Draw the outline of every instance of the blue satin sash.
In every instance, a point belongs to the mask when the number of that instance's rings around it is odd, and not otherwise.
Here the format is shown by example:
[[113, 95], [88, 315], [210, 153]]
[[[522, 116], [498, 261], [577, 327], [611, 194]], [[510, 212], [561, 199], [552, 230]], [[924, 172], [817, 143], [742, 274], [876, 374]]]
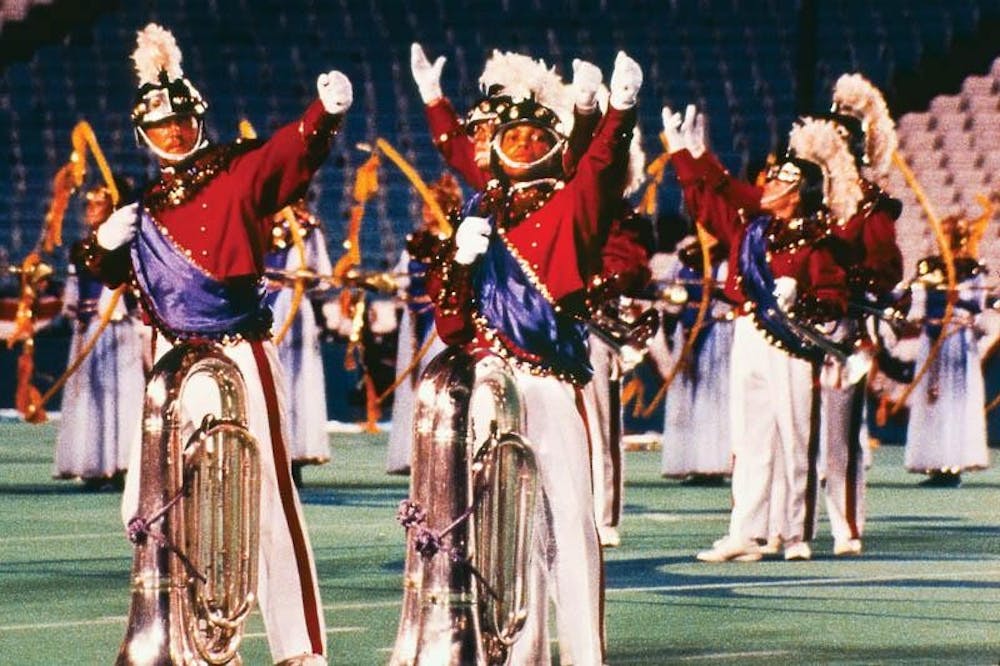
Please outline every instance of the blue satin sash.
[[[490, 326], [523, 351], [540, 358], [542, 366], [555, 371], [565, 372], [578, 381], [585, 382], [592, 376], [587, 343], [587, 329], [584, 323], [557, 312], [525, 273], [498, 235], [494, 234], [491, 238], [487, 251], [480, 260], [474, 278], [474, 284], [479, 303], [479, 313]], [[516, 356], [518, 350], [512, 349]]]
[[780, 311], [774, 292], [775, 280], [768, 264], [766, 231], [772, 217], [765, 215], [754, 218], [747, 226], [739, 251], [739, 267], [741, 278], [741, 288], [748, 300], [756, 304], [753, 315], [759, 327], [776, 341], [777, 345], [797, 357], [811, 360], [823, 357], [823, 353], [815, 347], [807, 343], [788, 326], [786, 316]]
[[[925, 329], [928, 335], [932, 340], [936, 340], [940, 335], [942, 331], [941, 323], [944, 316], [947, 304], [947, 290], [930, 288], [927, 290], [926, 313], [928, 323], [925, 324]], [[973, 301], [958, 299], [954, 305], [954, 309], [963, 309], [972, 314], [978, 314], [980, 310], [979, 304]]]
[[[678, 276], [681, 280], [687, 293], [687, 304], [692, 306], [700, 303], [704, 288], [701, 282], [702, 278], [701, 272], [689, 266], [684, 266], [678, 271]], [[693, 354], [697, 357], [716, 322], [709, 311], [703, 320], [702, 325], [693, 343]], [[688, 332], [692, 329], [697, 319], [697, 307], [686, 307], [682, 310], [679, 320], [683, 329]], [[717, 268], [713, 267], [713, 279]]]
[[140, 216], [138, 233], [131, 247], [131, 256], [134, 272], [145, 302], [157, 324], [174, 337], [203, 337], [216, 338], [238, 334], [250, 337], [260, 337], [270, 329], [271, 312], [264, 302], [264, 290], [261, 284], [250, 276], [244, 279], [223, 282], [212, 277], [192, 263], [170, 239], [166, 238], [152, 219], [139, 205]]

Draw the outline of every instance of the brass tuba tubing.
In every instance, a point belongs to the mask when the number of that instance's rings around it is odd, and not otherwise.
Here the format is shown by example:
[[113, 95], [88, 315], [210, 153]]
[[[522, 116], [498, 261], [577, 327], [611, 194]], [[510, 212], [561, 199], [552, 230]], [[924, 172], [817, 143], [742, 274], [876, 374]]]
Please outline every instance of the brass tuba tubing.
[[[428, 365], [417, 388], [411, 480], [410, 501], [426, 513], [426, 529], [441, 535], [441, 550], [430, 557], [422, 556], [415, 546], [417, 529], [407, 529], [403, 606], [391, 664], [398, 666], [424, 664], [442, 665], [493, 664], [505, 662], [507, 649], [525, 620], [526, 574], [532, 534], [537, 474], [532, 451], [518, 433], [523, 429], [524, 413], [521, 397], [507, 363], [497, 356], [453, 347], [440, 354]], [[455, 520], [471, 510], [469, 520]]]
[[[255, 603], [259, 536], [260, 461], [257, 442], [246, 428], [247, 405], [246, 386], [239, 369], [216, 344], [200, 342], [179, 343], [155, 365], [145, 391], [141, 461], [137, 516], [148, 520], [145, 537], [136, 540], [132, 573], [132, 594], [127, 631], [115, 663], [119, 666], [241, 664], [238, 652], [244, 621]], [[219, 414], [207, 416], [197, 428], [188, 420], [181, 405], [191, 379], [205, 375], [218, 388]], [[193, 431], [186, 441], [181, 436]]]

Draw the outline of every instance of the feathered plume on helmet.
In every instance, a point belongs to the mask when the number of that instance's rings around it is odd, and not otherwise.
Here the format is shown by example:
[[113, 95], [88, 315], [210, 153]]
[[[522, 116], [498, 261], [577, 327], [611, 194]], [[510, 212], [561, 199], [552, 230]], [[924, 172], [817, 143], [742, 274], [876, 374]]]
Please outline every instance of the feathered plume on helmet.
[[136, 48], [132, 55], [139, 84], [132, 112], [133, 124], [143, 126], [177, 115], [192, 115], [200, 118], [207, 108], [207, 104], [193, 85], [184, 76], [181, 66], [182, 54], [172, 33], [155, 23], [151, 23], [137, 33]]
[[519, 53], [494, 50], [490, 57], [486, 62], [479, 83], [482, 93], [490, 97], [501, 95], [516, 100], [533, 98], [537, 104], [551, 109], [558, 119], [558, 124], [553, 129], [566, 137], [571, 130], [573, 121], [573, 98], [570, 91], [554, 68], [549, 68], [543, 60], [536, 60]]
[[858, 204], [864, 196], [858, 182], [859, 176], [852, 156], [846, 142], [840, 135], [834, 121], [805, 117], [796, 121], [789, 135], [788, 151], [795, 158], [813, 163], [822, 170], [824, 202], [834, 216], [841, 221], [849, 220], [856, 213]]
[[891, 165], [892, 157], [898, 145], [898, 140], [894, 123], [882, 93], [869, 81], [861, 75], [856, 73], [840, 75], [834, 86], [833, 97], [833, 111], [852, 116], [861, 121], [865, 139], [865, 151], [868, 165], [877, 176], [882, 177], [887, 175]]

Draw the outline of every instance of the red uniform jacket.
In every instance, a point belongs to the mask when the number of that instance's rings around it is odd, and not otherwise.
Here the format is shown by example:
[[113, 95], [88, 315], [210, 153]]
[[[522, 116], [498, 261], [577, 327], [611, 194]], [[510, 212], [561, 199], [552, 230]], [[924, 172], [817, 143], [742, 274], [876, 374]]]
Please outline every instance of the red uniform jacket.
[[[612, 283], [613, 291], [619, 293], [640, 290], [649, 281], [648, 261], [651, 249], [640, 240], [646, 235], [640, 226], [649, 223], [636, 218], [627, 202], [622, 201], [619, 209], [611, 213], [615, 220], [604, 231], [602, 268], [598, 275], [603, 279]], [[449, 166], [456, 171], [477, 191], [483, 191], [493, 174], [476, 166], [474, 143], [465, 130], [455, 110], [446, 98], [442, 98], [424, 107], [433, 142]], [[568, 139], [562, 167], [568, 180], [575, 174], [580, 160], [588, 148], [602, 117], [599, 112], [583, 113], [575, 110], [573, 128]]]
[[[600, 275], [602, 265], [601, 256], [613, 215], [621, 204], [631, 131], [635, 121], [635, 110], [618, 111], [612, 108], [603, 119], [587, 150], [578, 163], [575, 176], [560, 189], [540, 208], [511, 229], [502, 230], [505, 239], [538, 281], [550, 300], [568, 314], [583, 315], [583, 294], [593, 277]], [[474, 295], [467, 279], [467, 267], [451, 265], [444, 268], [446, 275], [434, 271], [428, 282], [428, 290], [434, 301], [445, 304], [435, 310], [439, 335], [448, 345], [466, 342], [473, 337]]]
[[832, 248], [838, 261], [847, 270], [848, 283], [852, 291], [862, 297], [866, 291], [878, 297], [888, 296], [903, 277], [903, 262], [901, 252], [896, 242], [895, 223], [901, 207], [897, 201], [888, 197], [873, 183], [862, 181], [862, 188], [865, 195], [856, 214], [845, 224], [834, 226]]
[[[685, 149], [674, 154], [672, 160], [688, 209], [705, 228], [729, 248], [729, 270], [724, 293], [736, 305], [744, 304], [745, 298], [739, 284], [739, 253], [744, 230], [744, 220], [760, 213], [761, 189], [731, 177], [714, 156], [707, 153], [696, 159]], [[831, 311], [845, 312], [847, 299], [845, 271], [825, 244], [795, 247], [771, 253], [769, 263], [774, 277], [791, 277], [797, 280], [799, 299], [808, 298], [826, 304]]]
[[[307, 108], [302, 118], [281, 128], [268, 140], [260, 144], [238, 144], [209, 146], [181, 164], [164, 167], [160, 179], [144, 192], [143, 204], [174, 244], [186, 254], [192, 262], [216, 279], [257, 278], [262, 274], [271, 231], [271, 215], [304, 194], [313, 175], [327, 155], [331, 138], [342, 117], [329, 115], [318, 100]], [[127, 246], [109, 253], [97, 252], [91, 264], [111, 285], [127, 279], [129, 257]]]

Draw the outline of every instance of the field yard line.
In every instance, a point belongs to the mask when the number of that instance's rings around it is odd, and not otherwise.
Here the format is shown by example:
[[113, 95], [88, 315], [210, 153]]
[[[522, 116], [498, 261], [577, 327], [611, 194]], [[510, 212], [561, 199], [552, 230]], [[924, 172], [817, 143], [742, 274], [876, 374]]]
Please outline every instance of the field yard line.
[[[366, 627], [327, 627], [326, 634], [362, 632], [366, 631]], [[254, 632], [252, 633], [245, 633], [243, 636], [244, 639], [255, 638], [253, 639], [262, 638], [266, 638], [266, 632]]]
[[15, 625], [0, 625], [0, 632], [20, 630], [53, 629], [69, 628], [69, 627], [111, 624], [119, 624], [127, 621], [127, 616], [109, 617], [111, 616], [90, 620], [84, 620], [44, 623], [25, 624]]
[[127, 540], [124, 529], [120, 531], [102, 533], [95, 533], [73, 534], [72, 533], [53, 535], [39, 535], [15, 537], [3, 537], [3, 544], [39, 541], [74, 540], [85, 539], [106, 539], [110, 537], [122, 537], [123, 541]]
[[770, 587], [789, 587], [823, 585], [849, 583], [873, 583], [898, 580], [913, 580], [943, 578], [988, 578], [1000, 575], [1000, 569], [988, 569], [945, 573], [941, 572], [887, 575], [883, 576], [800, 579], [794, 580], [778, 580], [746, 582], [718, 583], [637, 587], [608, 587], [606, 593], [665, 592]]
[[[109, 616], [101, 618], [86, 620], [75, 620], [60, 622], [8, 625], [0, 625], [0, 632], [22, 630], [55, 629], [82, 626], [113, 624], [119, 624], [127, 622], [128, 616]], [[323, 606], [323, 611], [354, 610], [362, 610], [375, 608], [396, 607], [400, 606], [402, 600], [394, 601], [389, 601], [362, 603], [327, 604]], [[364, 631], [364, 627], [338, 627], [329, 629], [328, 632], [339, 632]]]
[[[943, 578], [988, 578], [1000, 575], [1000, 569], [974, 571], [904, 574], [867, 577], [852, 577], [785, 580], [733, 583], [716, 583], [664, 586], [607, 588], [607, 593], [659, 592], [688, 591], [769, 587], [787, 587], [849, 583], [873, 583], [896, 580], [913, 580]], [[9, 625], [0, 625], [0, 632], [22, 630], [51, 629], [118, 623], [127, 622], [127, 616], [110, 616], [96, 619], [59, 622]], [[401, 599], [397, 601], [387, 601], [364, 603], [328, 604], [323, 606], [323, 611], [350, 610], [361, 610], [375, 608], [395, 607], [401, 605]], [[327, 632], [343, 632], [360, 631], [364, 628], [350, 627], [329, 628]]]
[[772, 651], [756, 651], [738, 652], [716, 653], [709, 653], [693, 655], [671, 657], [672, 661], [680, 662], [685, 661], [694, 661], [724, 659], [736, 659], [752, 657], [773, 657], [793, 654], [789, 651], [783, 650], [776, 650]]
[[323, 610], [362, 610], [376, 608], [396, 607], [401, 605], [402, 599], [394, 601], [366, 602], [335, 604], [327, 604], [323, 606]]

